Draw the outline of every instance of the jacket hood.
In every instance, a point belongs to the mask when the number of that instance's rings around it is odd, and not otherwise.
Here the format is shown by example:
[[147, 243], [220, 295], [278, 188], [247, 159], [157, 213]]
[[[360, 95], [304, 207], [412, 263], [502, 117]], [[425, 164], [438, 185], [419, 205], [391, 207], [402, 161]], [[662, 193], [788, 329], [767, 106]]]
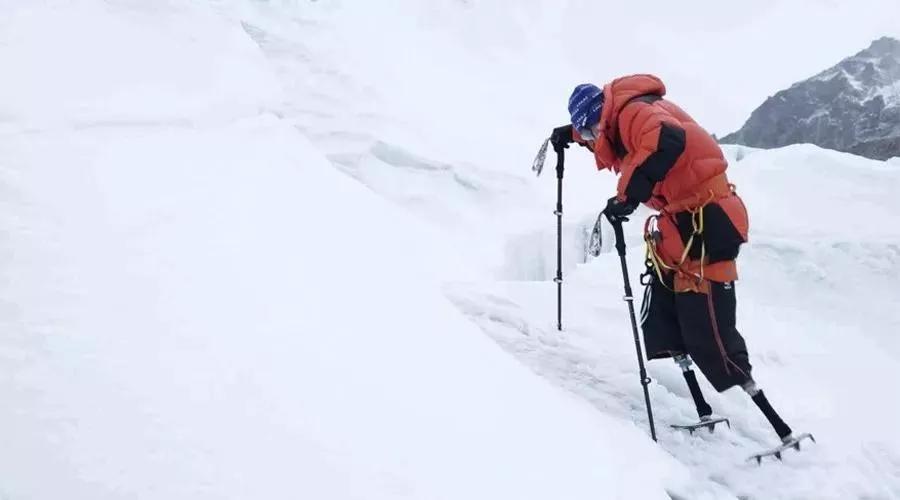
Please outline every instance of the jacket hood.
[[658, 77], [648, 74], [638, 74], [618, 78], [605, 85], [603, 89], [605, 101], [599, 123], [599, 127], [602, 137], [594, 147], [595, 158], [598, 168], [615, 168], [617, 160], [613, 143], [618, 134], [617, 123], [619, 115], [627, 103], [636, 97], [644, 95], [657, 95], [661, 97], [665, 95], [666, 91], [665, 85]]

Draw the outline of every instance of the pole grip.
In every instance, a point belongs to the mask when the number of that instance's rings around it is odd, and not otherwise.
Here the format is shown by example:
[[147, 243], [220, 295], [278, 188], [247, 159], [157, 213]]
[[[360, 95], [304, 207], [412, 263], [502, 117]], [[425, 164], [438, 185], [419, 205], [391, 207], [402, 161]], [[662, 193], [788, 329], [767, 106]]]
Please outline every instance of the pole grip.
[[565, 157], [563, 148], [556, 149], [557, 157], [556, 171], [558, 179], [563, 179], [564, 171], [564, 165]]
[[608, 217], [612, 226], [614, 230], [615, 236], [615, 245], [617, 252], [620, 257], [624, 257], [626, 254], [626, 246], [624, 237], [624, 233], [622, 225], [623, 221], [622, 219], [613, 217]]

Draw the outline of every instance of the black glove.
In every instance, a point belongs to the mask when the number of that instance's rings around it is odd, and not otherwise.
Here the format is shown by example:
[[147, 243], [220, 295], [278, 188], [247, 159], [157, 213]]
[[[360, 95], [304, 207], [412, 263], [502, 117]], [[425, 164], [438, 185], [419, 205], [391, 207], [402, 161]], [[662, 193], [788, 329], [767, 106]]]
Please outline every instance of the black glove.
[[555, 151], [559, 151], [562, 149], [568, 148], [568, 145], [574, 142], [573, 135], [573, 129], [571, 124], [561, 126], [554, 129], [551, 134], [550, 139]]
[[638, 202], [627, 200], [624, 202], [620, 201], [616, 196], [609, 199], [604, 212], [609, 219], [624, 219], [635, 211], [638, 205]]

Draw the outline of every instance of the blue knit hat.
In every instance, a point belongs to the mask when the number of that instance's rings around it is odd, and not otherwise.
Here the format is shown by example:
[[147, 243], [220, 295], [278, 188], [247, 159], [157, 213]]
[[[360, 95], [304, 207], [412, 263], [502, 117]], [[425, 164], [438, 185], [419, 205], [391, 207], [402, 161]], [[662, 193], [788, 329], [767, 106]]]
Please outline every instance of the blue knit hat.
[[601, 114], [604, 101], [604, 95], [602, 90], [593, 84], [586, 83], [576, 86], [571, 95], [568, 106], [573, 126], [576, 130], [583, 129], [587, 129], [595, 125], [599, 121]]

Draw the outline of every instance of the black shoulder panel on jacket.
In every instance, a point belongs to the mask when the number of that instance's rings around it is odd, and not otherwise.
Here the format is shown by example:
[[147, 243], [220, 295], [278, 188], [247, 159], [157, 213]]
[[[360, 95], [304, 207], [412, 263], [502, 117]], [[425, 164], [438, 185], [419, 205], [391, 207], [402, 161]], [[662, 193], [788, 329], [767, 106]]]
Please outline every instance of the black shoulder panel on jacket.
[[686, 136], [683, 128], [664, 122], [661, 126], [657, 148], [642, 164], [636, 167], [626, 188], [625, 193], [628, 199], [640, 202], [645, 202], [650, 198], [655, 184], [663, 179], [676, 162], [685, 149]]

